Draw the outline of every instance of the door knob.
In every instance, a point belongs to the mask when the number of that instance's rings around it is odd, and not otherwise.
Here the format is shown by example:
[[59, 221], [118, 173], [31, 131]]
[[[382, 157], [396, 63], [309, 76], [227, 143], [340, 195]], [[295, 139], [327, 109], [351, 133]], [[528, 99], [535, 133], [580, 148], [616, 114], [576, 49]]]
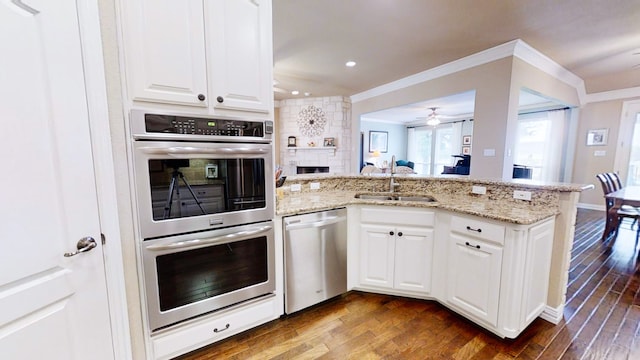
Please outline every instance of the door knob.
[[91, 250], [97, 246], [97, 244], [94, 238], [90, 237], [84, 237], [77, 242], [77, 251], [70, 253], [69, 252], [65, 253], [64, 252], [64, 257], [71, 257], [77, 255], [81, 253], [86, 252]]

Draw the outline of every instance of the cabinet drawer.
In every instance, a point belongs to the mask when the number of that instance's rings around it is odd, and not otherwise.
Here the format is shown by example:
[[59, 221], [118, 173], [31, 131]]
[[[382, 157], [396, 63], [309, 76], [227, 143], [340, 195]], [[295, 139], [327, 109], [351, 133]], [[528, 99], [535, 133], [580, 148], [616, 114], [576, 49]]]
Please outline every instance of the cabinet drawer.
[[155, 359], [170, 359], [174, 357], [223, 339], [269, 321], [278, 317], [276, 311], [275, 296], [231, 310], [220, 315], [214, 315], [190, 322], [180, 327], [161, 334], [151, 336], [151, 340]]
[[483, 221], [465, 217], [453, 216], [451, 220], [451, 231], [470, 236], [501, 244], [504, 245], [505, 231], [505, 226], [494, 224]]
[[391, 207], [363, 207], [361, 210], [361, 222], [365, 223], [382, 223], [398, 225], [434, 226], [434, 211], [428, 211], [416, 209], [406, 209]]

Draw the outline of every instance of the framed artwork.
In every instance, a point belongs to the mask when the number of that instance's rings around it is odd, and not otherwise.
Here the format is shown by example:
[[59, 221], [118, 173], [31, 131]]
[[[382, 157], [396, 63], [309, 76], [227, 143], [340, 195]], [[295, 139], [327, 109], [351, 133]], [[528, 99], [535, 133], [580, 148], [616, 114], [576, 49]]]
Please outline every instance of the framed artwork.
[[387, 153], [388, 149], [388, 132], [384, 131], [369, 131], [369, 152], [372, 153], [375, 151], [378, 151], [382, 153]]
[[465, 145], [471, 145], [471, 135], [466, 135], [462, 137], [462, 144]]
[[588, 131], [587, 136], [587, 146], [591, 146], [606, 145], [607, 143], [608, 132], [608, 128], [606, 129], [593, 129]]
[[335, 145], [335, 138], [331, 137], [327, 138], [324, 138], [324, 142], [323, 146], [328, 147], [334, 147]]
[[470, 155], [470, 148], [472, 147], [468, 146], [462, 146], [462, 154], [465, 155]]

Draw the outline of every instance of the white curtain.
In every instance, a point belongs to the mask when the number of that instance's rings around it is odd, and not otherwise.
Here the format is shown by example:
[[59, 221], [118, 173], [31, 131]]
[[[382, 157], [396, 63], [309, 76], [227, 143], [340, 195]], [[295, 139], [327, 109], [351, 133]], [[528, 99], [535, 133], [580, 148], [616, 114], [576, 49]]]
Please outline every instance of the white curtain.
[[452, 154], [462, 154], [462, 140], [461, 142], [462, 134], [462, 127], [463, 123], [461, 120], [460, 122], [456, 122], [451, 124], [453, 132], [452, 137], [451, 144]]

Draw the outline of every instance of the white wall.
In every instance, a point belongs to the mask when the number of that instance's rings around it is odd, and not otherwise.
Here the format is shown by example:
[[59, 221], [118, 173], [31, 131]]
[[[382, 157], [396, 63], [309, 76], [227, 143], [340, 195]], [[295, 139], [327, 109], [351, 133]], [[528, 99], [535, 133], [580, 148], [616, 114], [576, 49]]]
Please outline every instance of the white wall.
[[[365, 163], [371, 155], [369, 152], [369, 131], [384, 131], [388, 132], [388, 151], [385, 153], [381, 153], [377, 161], [380, 166], [385, 160], [390, 163], [393, 155], [396, 155], [396, 160], [407, 159], [407, 132], [406, 127], [402, 124], [396, 124], [384, 122], [361, 119], [360, 124], [360, 130], [363, 134], [363, 143], [362, 145], [364, 158]], [[351, 156], [359, 156], [359, 154], [354, 154]]]

